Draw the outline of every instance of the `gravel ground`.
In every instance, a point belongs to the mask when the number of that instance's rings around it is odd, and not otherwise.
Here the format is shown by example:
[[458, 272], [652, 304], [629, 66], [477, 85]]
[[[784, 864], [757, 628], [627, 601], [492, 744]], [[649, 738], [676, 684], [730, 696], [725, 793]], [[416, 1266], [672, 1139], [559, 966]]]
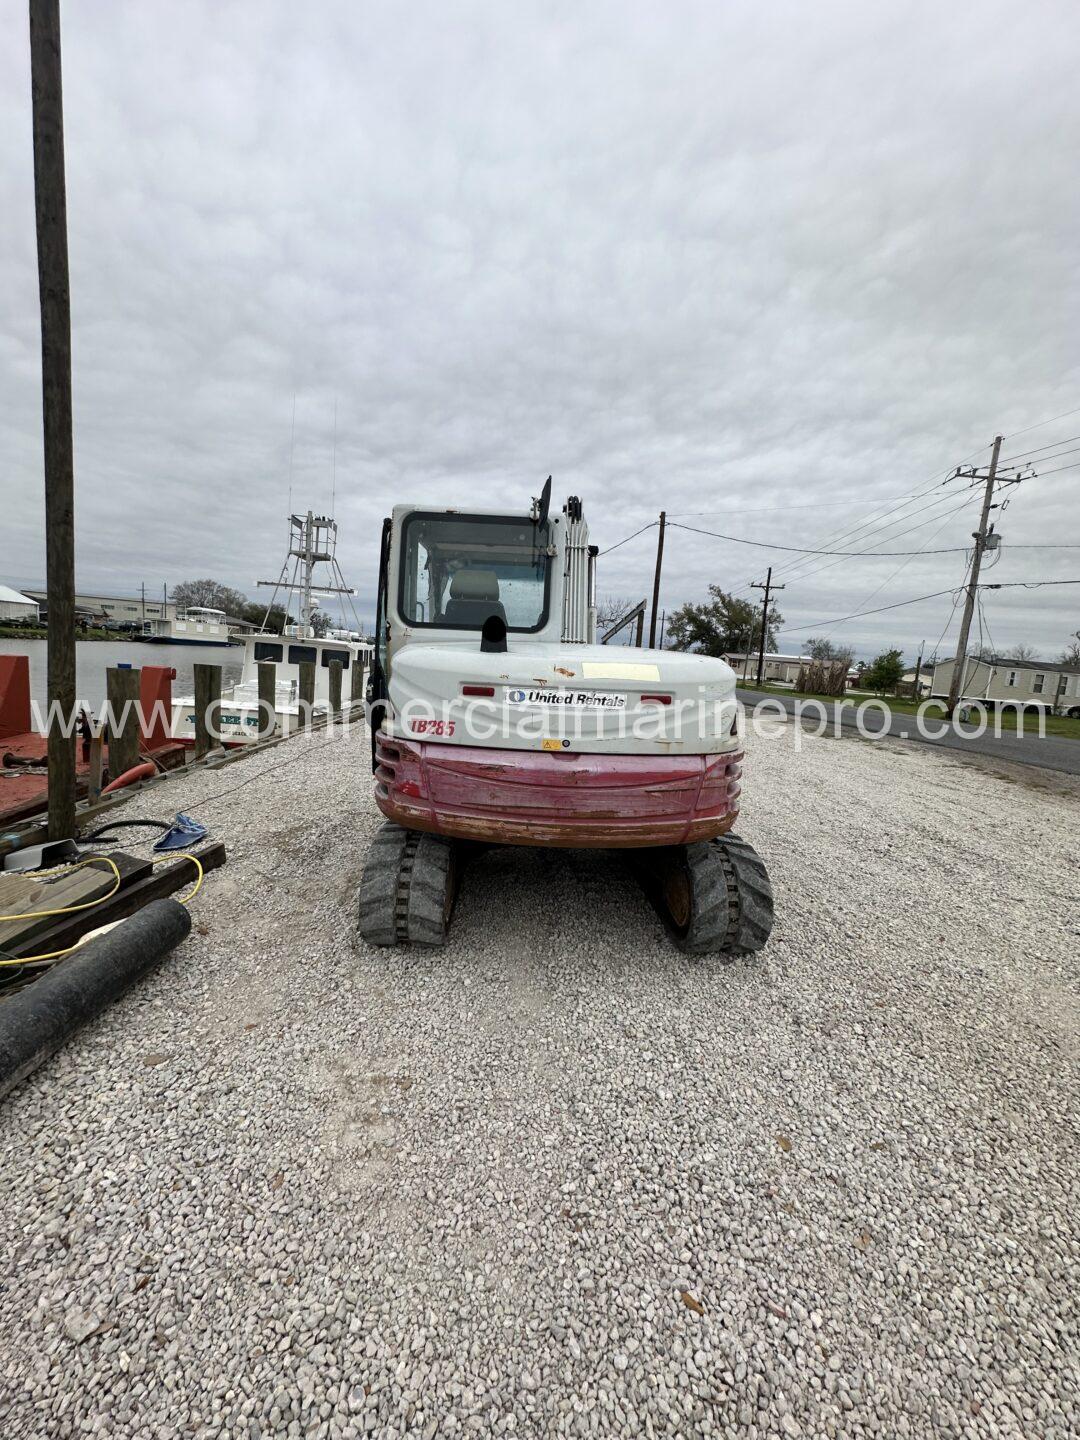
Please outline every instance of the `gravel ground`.
[[232, 857], [193, 904], [197, 930], [181, 952], [14, 1093], [0, 1111], [0, 1435], [22, 1437], [329, 1437], [421, 1435], [1063, 1436], [1077, 1433], [1077, 1029], [1080, 797], [1058, 778], [1000, 775], [934, 752], [826, 738], [797, 745], [791, 726], [750, 744], [742, 829], [767, 859], [778, 895], [778, 927], [763, 959], [731, 965], [682, 958], [616, 861], [604, 856], [495, 851], [467, 873], [450, 947], [439, 953], [374, 952], [353, 940], [353, 901], [366, 845], [376, 825], [362, 740], [307, 750], [301, 741], [139, 800], [146, 814], [183, 804], [229, 842]]

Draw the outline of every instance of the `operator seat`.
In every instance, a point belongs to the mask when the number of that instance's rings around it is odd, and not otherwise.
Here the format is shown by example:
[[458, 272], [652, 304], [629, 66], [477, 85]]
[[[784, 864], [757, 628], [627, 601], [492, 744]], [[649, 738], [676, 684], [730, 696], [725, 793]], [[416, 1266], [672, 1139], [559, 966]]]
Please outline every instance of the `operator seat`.
[[505, 610], [499, 598], [499, 581], [495, 571], [479, 569], [463, 569], [455, 573], [451, 580], [450, 595], [443, 617], [444, 623], [479, 628], [493, 614], [506, 623]]

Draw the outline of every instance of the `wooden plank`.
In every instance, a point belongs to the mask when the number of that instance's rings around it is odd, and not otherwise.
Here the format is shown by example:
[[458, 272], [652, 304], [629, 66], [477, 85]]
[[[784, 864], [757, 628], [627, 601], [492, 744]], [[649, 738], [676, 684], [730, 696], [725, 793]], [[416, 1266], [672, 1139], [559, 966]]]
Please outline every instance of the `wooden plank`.
[[195, 756], [197, 762], [213, 750], [222, 749], [221, 743], [209, 733], [211, 724], [216, 729], [220, 729], [221, 665], [207, 665], [195, 664], [194, 668]]
[[[94, 865], [59, 873], [54, 877], [34, 880], [28, 875], [0, 875], [0, 915], [36, 915], [40, 911], [58, 909], [85, 903], [110, 892], [116, 883], [116, 877], [107, 865]], [[44, 931], [83, 915], [97, 915], [99, 906], [70, 916], [45, 916], [0, 922], [0, 948], [12, 953], [33, 948], [32, 942]], [[150, 861], [111, 851], [108, 856], [116, 865], [121, 877], [121, 890], [148, 877], [152, 872]]]
[[277, 731], [276, 697], [276, 664], [272, 662], [259, 662], [257, 666], [258, 694], [260, 705], [260, 721], [259, 736], [260, 740], [268, 738]]
[[87, 795], [92, 801], [100, 797], [103, 786], [103, 740], [100, 734], [91, 738], [90, 743], [89, 766], [87, 789]]
[[[137, 880], [91, 910], [59, 918], [53, 927], [38, 934], [32, 946], [24, 945], [21, 950], [6, 946], [12, 954], [46, 953], [66, 949], [91, 930], [134, 913], [148, 902], [194, 884], [197, 872], [189, 860], [178, 860], [173, 864], [157, 866], [145, 879]], [[197, 853], [206, 874], [222, 866], [227, 858], [224, 842], [215, 842]]]
[[362, 658], [358, 656], [354, 656], [352, 661], [350, 691], [350, 699], [355, 702], [364, 700], [364, 668]]
[[109, 667], [106, 672], [107, 698], [109, 713], [108, 755], [110, 780], [114, 780], [139, 763], [139, 720], [138, 705], [140, 681], [139, 672], [129, 668]]

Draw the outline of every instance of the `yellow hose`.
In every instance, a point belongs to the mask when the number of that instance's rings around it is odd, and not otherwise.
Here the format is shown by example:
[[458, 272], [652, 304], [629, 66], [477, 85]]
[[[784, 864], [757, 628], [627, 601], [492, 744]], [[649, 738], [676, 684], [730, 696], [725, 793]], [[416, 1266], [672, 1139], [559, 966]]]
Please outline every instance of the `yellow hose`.
[[114, 895], [121, 885], [122, 880], [118, 867], [111, 858], [104, 856], [92, 856], [68, 868], [72, 870], [81, 869], [100, 860], [110, 866], [115, 878], [115, 883], [109, 892], [92, 900], [71, 906], [13, 915], [0, 915], [0, 921], [14, 921], [43, 918], [75, 912], [91, 908]]
[[[67, 907], [15, 915], [0, 915], [0, 922], [44, 918], [93, 908], [116, 894], [122, 883], [119, 870], [112, 858], [105, 856], [92, 856], [70, 868], [77, 869], [98, 861], [102, 861], [113, 869], [116, 882], [111, 890], [104, 895], [90, 901]], [[160, 865], [174, 859], [178, 860], [187, 859], [195, 865], [197, 873], [195, 884], [188, 894], [178, 897], [178, 903], [186, 905], [197, 895], [203, 883], [205, 871], [197, 856], [187, 851], [151, 858], [151, 865]], [[58, 951], [0, 960], [0, 968], [51, 961], [71, 953], [78, 948], [77, 944]]]

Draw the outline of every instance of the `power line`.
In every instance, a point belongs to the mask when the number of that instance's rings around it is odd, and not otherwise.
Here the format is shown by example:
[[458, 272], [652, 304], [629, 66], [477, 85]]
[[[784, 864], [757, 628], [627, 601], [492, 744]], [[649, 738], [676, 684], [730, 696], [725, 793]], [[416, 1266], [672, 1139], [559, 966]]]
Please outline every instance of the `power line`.
[[1055, 449], [1060, 445], [1068, 444], [1074, 441], [1080, 440], [1080, 435], [1065, 438], [1054, 442], [1050, 442], [1046, 445], [1024, 452], [1019, 452], [1015, 455], [1007, 456], [1006, 463], [1033, 455], [1038, 454], [1050, 449]]
[[924, 595], [870, 610], [859, 612], [832, 620], [817, 621], [807, 625], [795, 627], [786, 627], [781, 633], [796, 633], [825, 626], [834, 626], [847, 621], [869, 615], [880, 613], [954, 593], [949, 589]]
[[941, 634], [933, 649], [933, 656], [936, 657], [941, 646], [954, 618], [963, 590], [963, 586], [957, 588], [954, 594], [953, 603], [951, 611]]
[[[1077, 453], [1080, 447], [1075, 446], [1071, 448], [1062, 450], [1047, 456], [1041, 462], [1026, 462], [1022, 464], [1005, 465], [1004, 469], [1011, 471], [1016, 470], [1032, 471], [1034, 473], [1042, 473], [1033, 471], [1033, 466], [1037, 463], [1048, 463], [1059, 459], [1071, 453]], [[998, 467], [1000, 473], [1002, 467]]]
[[1032, 430], [1039, 428], [1076, 414], [1080, 414], [1080, 407], [1077, 408], [1034, 424], [1023, 428], [1014, 432], [1010, 432], [1006, 438], [1014, 438], [1015, 436], [1027, 433]]
[[766, 542], [759, 542], [718, 532], [714, 532], [670, 522], [673, 528], [679, 528], [694, 533], [754, 547], [810, 555], [819, 555], [849, 557], [888, 558], [921, 554], [963, 553], [968, 547], [952, 547], [935, 550], [901, 552], [857, 551], [844, 551], [813, 549], [805, 547], [795, 547]]
[[[944, 482], [935, 479], [934, 483], [910, 496], [902, 503], [878, 514], [880, 507], [876, 507], [866, 519], [857, 524], [850, 525], [829, 536], [826, 543], [835, 543], [856, 535], [862, 530], [881, 528], [882, 522], [889, 516], [906, 509], [912, 500], [925, 498], [929, 494], [939, 489]], [[782, 569], [790, 570], [793, 566], [797, 566], [798, 562], [791, 562]], [[884, 529], [891, 529], [893, 525], [885, 525]], [[902, 523], [900, 520], [893, 523]]]
[[[899, 566], [872, 592], [860, 604], [865, 605], [878, 596], [911, 562], [914, 555], [905, 558]], [[956, 511], [949, 511], [930, 537], [928, 543], [933, 541]], [[914, 552], [916, 554], [929, 553], [925, 551]]]
[[[750, 509], [736, 505], [728, 506], [718, 510], [693, 512], [668, 512], [669, 520], [674, 515], [699, 517], [720, 514], [743, 514], [782, 513], [792, 510], [811, 510], [858, 505], [858, 500], [851, 498], [830, 502], [823, 501], [805, 505], [791, 505]], [[888, 503], [893, 499], [916, 498], [910, 494], [904, 494], [887, 498], [880, 503]]]
[[1035, 582], [1011, 582], [989, 583], [979, 587], [981, 589], [1024, 588], [1028, 589], [1049, 586], [1080, 584], [1080, 579], [1066, 579], [1062, 580], [1051, 580]]
[[[935, 472], [930, 483], [904, 500], [901, 504], [878, 514], [881, 502], [888, 505], [889, 501], [879, 502], [871, 511], [867, 518], [856, 525], [850, 525], [825, 537], [824, 544], [836, 543], [865, 529], [879, 529], [888, 516], [908, 508], [911, 501], [921, 499], [950, 482], [955, 476], [955, 467], [945, 472]], [[777, 566], [777, 573], [795, 579], [795, 573], [805, 562], [796, 560]], [[961, 463], [966, 464], [975, 459], [986, 446], [981, 446]], [[752, 577], [748, 577], [737, 594], [744, 594]], [[903, 520], [896, 520], [883, 528], [890, 529]], [[932, 509], [939, 502], [933, 501], [923, 509]], [[805, 573], [817, 573], [816, 569]]]
[[600, 556], [607, 554], [632, 540], [658, 524], [658, 521], [652, 521], [637, 531], [603, 550], [599, 551]]
[[[829, 537], [828, 540], [835, 542], [857, 535], [860, 530], [890, 530], [913, 516], [907, 515], [883, 525], [889, 516], [909, 508], [912, 500], [923, 499], [946, 484], [953, 475], [951, 470], [942, 480], [935, 476], [931, 484], [911, 496], [906, 501], [879, 514], [873, 513], [857, 525], [850, 525]], [[779, 567], [777, 571], [790, 579], [803, 577], [797, 575], [805, 561], [793, 561]], [[918, 514], [933, 508], [948, 497], [942, 496], [912, 514]], [[805, 573], [817, 573], [816, 569]], [[911, 531], [901, 531], [901, 535]]]
[[[931, 516], [887, 538], [891, 541], [897, 540], [928, 524], [940, 519], [942, 523], [934, 533], [933, 539], [948, 519], [966, 509], [973, 503], [974, 497], [969, 496], [958, 506], [949, 511], [943, 516], [939, 514]], [[784, 572], [788, 579], [804, 580], [821, 573], [841, 563], [837, 561], [800, 570], [802, 563], [797, 561], [789, 563]], [[908, 558], [923, 554], [942, 553], [924, 548], [917, 551], [907, 552]], [[942, 500], [955, 498], [949, 494], [924, 507], [923, 510], [931, 510]], [[849, 554], [862, 555], [887, 552], [848, 552]], [[895, 521], [886, 528], [891, 529], [901, 521]], [[915, 514], [919, 514], [923, 511], [916, 511]], [[903, 519], [913, 518], [908, 516]], [[898, 552], [902, 555], [906, 552]]]
[[1031, 478], [1041, 478], [1065, 470], [1076, 468], [1080, 467], [1080, 462], [1072, 462], [1069, 464], [1046, 471], [1039, 471]]

